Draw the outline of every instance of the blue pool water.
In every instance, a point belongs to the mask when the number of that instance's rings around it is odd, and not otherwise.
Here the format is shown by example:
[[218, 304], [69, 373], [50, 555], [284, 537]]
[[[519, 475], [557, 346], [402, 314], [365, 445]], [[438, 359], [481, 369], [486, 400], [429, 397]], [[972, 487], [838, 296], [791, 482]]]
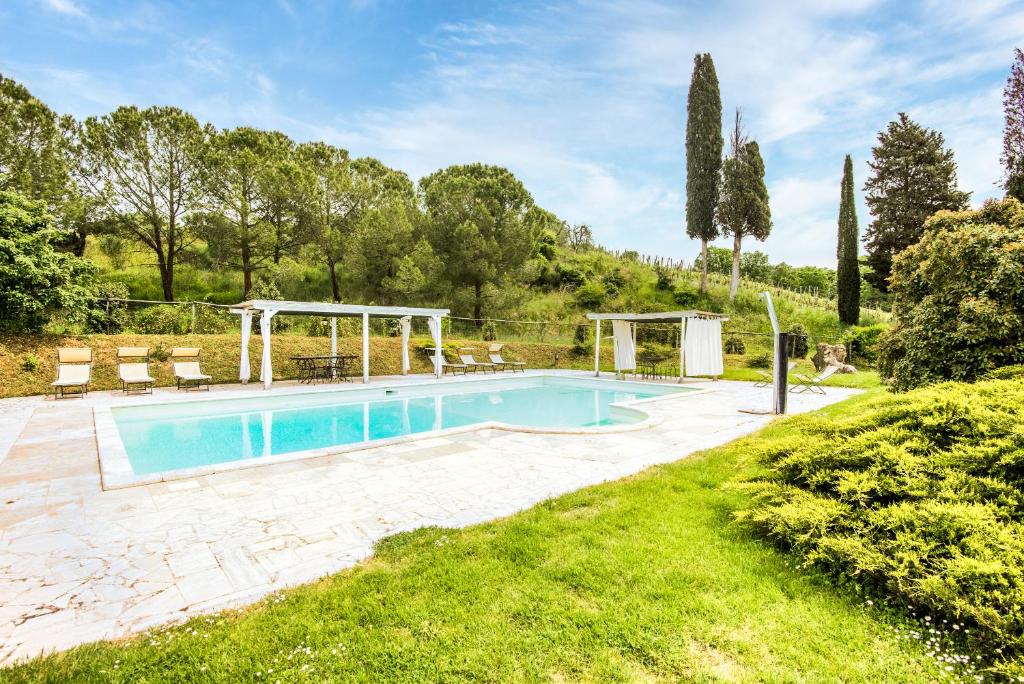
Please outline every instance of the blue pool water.
[[522, 426], [556, 428], [599, 426], [634, 422], [643, 419], [639, 413], [610, 405], [686, 390], [680, 388], [629, 383], [603, 383], [547, 377], [520, 377], [494, 381], [398, 387], [393, 389], [330, 391], [238, 399], [215, 399], [155, 405], [112, 408], [112, 413], [134, 472], [140, 475], [402, 436], [493, 421]]

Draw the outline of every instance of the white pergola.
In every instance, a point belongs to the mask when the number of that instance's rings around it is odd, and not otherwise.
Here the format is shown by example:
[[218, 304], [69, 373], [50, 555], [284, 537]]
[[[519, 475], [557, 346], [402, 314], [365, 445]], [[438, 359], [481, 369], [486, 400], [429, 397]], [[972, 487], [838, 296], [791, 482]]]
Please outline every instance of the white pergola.
[[231, 307], [231, 312], [240, 315], [242, 332], [239, 379], [243, 383], [247, 383], [250, 376], [248, 346], [253, 315], [260, 315], [260, 330], [263, 346], [260, 379], [268, 390], [273, 382], [271, 356], [271, 319], [277, 314], [316, 316], [329, 318], [331, 322], [331, 356], [337, 355], [337, 317], [358, 317], [362, 319], [362, 372], [364, 384], [369, 381], [369, 318], [398, 318], [402, 328], [402, 370], [404, 375], [409, 372], [408, 343], [412, 317], [426, 317], [434, 342], [434, 375], [440, 379], [442, 372], [441, 330], [441, 318], [449, 314], [449, 309], [357, 305], [347, 304], [267, 300], [251, 300]]
[[685, 354], [687, 335], [687, 321], [697, 319], [727, 321], [729, 317], [720, 314], [695, 310], [659, 312], [651, 313], [631, 313], [627, 312], [609, 313], [588, 313], [587, 318], [596, 323], [594, 367], [595, 376], [600, 376], [601, 321], [623, 321], [631, 323], [632, 342], [635, 348], [636, 336], [636, 323], [658, 323], [681, 324], [681, 330], [679, 368], [681, 383], [685, 375]]

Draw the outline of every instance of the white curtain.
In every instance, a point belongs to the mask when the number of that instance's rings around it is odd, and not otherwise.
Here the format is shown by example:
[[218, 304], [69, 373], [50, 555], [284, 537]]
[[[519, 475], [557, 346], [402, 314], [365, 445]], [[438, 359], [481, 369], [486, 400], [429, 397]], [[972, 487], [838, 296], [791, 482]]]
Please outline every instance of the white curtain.
[[689, 318], [686, 328], [685, 353], [686, 375], [693, 376], [721, 376], [724, 371], [721, 335], [721, 321], [716, 319]]
[[249, 342], [251, 334], [251, 319], [252, 315], [250, 311], [243, 311], [241, 315], [241, 348], [239, 378], [242, 383], [247, 383], [250, 378], [251, 374], [249, 355]]
[[408, 373], [410, 369], [410, 362], [408, 349], [411, 325], [411, 316], [406, 316], [399, 319], [401, 327], [402, 341], [402, 371], [403, 375]]
[[442, 357], [442, 353], [441, 349], [442, 345], [440, 323], [440, 317], [429, 317], [427, 320], [429, 331], [434, 342], [435, 352], [434, 363], [436, 376], [441, 378], [441, 368], [440, 361]]
[[636, 370], [635, 351], [635, 347], [630, 322], [619, 320], [613, 320], [612, 323], [614, 343], [614, 356], [615, 368], [617, 372], [624, 370]]

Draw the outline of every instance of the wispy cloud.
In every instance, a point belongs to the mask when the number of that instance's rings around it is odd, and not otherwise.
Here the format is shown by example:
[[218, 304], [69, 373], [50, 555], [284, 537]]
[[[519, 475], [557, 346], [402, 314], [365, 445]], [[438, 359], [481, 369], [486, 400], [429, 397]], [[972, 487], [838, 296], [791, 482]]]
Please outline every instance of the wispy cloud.
[[43, 4], [51, 11], [68, 16], [87, 18], [88, 14], [72, 0], [44, 0]]

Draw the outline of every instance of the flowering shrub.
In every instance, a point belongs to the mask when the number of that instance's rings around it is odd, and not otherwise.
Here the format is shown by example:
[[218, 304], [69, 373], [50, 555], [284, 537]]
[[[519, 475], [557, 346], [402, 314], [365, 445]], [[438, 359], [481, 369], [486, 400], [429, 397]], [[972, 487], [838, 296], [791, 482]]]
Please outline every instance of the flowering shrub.
[[1024, 676], [1024, 427], [1024, 377], [1004, 380], [984, 380], [975, 384], [947, 383], [869, 401], [845, 417], [804, 416], [790, 422], [796, 430], [766, 443], [758, 455], [770, 474], [753, 483], [754, 504], [738, 516], [761, 534], [802, 555], [807, 562], [967, 629], [971, 644], [993, 655], [994, 667], [1005, 675]]

